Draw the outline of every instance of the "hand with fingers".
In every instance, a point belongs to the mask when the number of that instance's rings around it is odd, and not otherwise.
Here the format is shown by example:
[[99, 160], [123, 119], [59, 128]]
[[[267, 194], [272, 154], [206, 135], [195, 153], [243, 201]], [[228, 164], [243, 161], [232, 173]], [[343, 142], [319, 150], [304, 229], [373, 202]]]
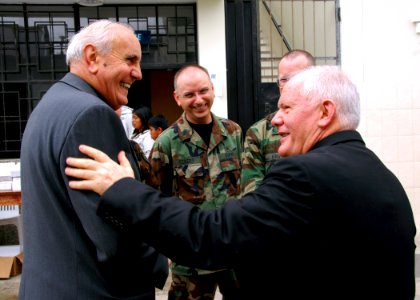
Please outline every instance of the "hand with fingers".
[[92, 190], [102, 196], [107, 189], [116, 182], [123, 178], [129, 177], [134, 179], [134, 173], [128, 160], [124, 152], [122, 150], [118, 155], [119, 164], [111, 159], [110, 157], [103, 152], [94, 148], [84, 145], [79, 145], [79, 151], [91, 158], [78, 158], [70, 157], [66, 159], [67, 166], [65, 170], [66, 175], [81, 180], [72, 180], [68, 183], [70, 188], [81, 190]]

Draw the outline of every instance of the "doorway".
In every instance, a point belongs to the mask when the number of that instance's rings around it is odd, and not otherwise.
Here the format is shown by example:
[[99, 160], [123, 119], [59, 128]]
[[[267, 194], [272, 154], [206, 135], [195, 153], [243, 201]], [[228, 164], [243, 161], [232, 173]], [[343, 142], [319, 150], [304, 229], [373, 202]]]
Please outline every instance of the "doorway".
[[164, 115], [168, 121], [168, 126], [179, 118], [183, 111], [176, 103], [173, 97], [173, 92], [174, 88], [173, 83], [174, 76], [177, 70], [168, 69], [164, 70], [154, 70], [142, 70], [143, 75], [143, 79], [134, 83], [129, 90], [128, 99], [128, 104], [131, 108], [135, 109], [140, 106], [143, 105], [150, 107], [153, 115], [160, 114]]

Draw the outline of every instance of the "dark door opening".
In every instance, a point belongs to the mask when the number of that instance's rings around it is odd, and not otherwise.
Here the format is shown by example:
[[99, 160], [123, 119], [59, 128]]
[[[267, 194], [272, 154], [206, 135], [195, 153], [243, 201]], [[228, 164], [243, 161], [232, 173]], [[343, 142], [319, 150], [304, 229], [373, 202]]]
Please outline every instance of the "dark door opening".
[[140, 106], [143, 105], [150, 107], [153, 115], [162, 114], [168, 119], [168, 124], [172, 124], [176, 120], [177, 120], [182, 113], [182, 109], [177, 105], [173, 97], [173, 79], [177, 70], [142, 70], [143, 75], [143, 79], [134, 83], [129, 90], [128, 99], [128, 104], [131, 108], [135, 109]]

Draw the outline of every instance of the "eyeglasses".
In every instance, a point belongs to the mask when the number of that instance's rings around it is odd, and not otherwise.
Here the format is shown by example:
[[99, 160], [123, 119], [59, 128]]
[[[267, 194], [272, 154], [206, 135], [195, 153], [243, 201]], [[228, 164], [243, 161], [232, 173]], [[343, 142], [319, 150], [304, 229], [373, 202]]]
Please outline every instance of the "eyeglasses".
[[208, 95], [211, 90], [210, 88], [206, 87], [196, 92], [190, 91], [189, 91], [183, 94], [179, 95], [182, 98], [187, 99], [191, 99], [195, 98], [197, 94], [201, 96], [202, 97]]
[[284, 77], [282, 78], [278, 78], [276, 81], [278, 87], [280, 87], [281, 82], [283, 84], [285, 84], [290, 78], [288, 77]]

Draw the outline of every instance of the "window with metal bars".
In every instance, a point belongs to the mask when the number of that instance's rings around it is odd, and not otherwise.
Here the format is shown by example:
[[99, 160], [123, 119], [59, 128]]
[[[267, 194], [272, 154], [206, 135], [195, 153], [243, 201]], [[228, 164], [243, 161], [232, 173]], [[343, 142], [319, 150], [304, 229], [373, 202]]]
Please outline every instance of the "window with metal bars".
[[50, 86], [65, 75], [69, 71], [64, 59], [69, 39], [80, 29], [95, 20], [105, 18], [130, 24], [137, 32], [146, 32], [148, 36], [148, 42], [143, 44], [142, 69], [171, 69], [178, 68], [186, 63], [197, 63], [196, 10], [195, 4], [163, 5], [106, 5], [98, 7], [84, 7], [76, 5], [24, 5], [0, 5], [0, 159], [20, 158], [20, 151], [21, 139], [28, 119], [32, 111]]

